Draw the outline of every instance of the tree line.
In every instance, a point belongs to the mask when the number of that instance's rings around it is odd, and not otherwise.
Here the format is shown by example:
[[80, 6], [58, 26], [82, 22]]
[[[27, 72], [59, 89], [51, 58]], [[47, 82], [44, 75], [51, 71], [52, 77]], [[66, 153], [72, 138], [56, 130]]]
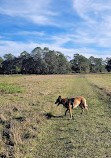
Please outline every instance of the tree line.
[[106, 60], [104, 60], [101, 58], [96, 58], [92, 56], [89, 59], [79, 54], [74, 54], [73, 58], [70, 60], [68, 60], [68, 57], [64, 56], [64, 54], [58, 51], [50, 50], [48, 49], [50, 48], [44, 47], [43, 49], [39, 47], [37, 47], [30, 52], [32, 53], [29, 53], [25, 51], [21, 53], [18, 57], [16, 57], [10, 53], [9, 54], [5, 54], [3, 58], [1, 56], [0, 59], [0, 74], [57, 74], [76, 73], [95, 73], [110, 72], [111, 70], [111, 58], [106, 58]]

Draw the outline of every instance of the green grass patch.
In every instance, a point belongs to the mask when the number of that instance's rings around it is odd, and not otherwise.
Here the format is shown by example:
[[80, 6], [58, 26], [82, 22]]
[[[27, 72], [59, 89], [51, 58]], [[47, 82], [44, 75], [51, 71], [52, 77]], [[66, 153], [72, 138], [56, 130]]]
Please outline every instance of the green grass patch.
[[26, 90], [21, 89], [20, 87], [16, 87], [11, 84], [12, 83], [8, 83], [2, 82], [4, 83], [0, 83], [0, 91], [4, 93], [21, 93], [25, 91]]

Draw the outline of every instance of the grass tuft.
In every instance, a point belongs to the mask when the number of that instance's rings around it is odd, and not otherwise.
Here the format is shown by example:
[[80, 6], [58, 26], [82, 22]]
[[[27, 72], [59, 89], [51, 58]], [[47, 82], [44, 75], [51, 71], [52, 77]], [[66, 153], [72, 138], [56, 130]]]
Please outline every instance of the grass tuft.
[[3, 93], [21, 93], [25, 91], [19, 87], [16, 87], [11, 84], [12, 83], [7, 83], [3, 82], [5, 83], [0, 83], [0, 91]]

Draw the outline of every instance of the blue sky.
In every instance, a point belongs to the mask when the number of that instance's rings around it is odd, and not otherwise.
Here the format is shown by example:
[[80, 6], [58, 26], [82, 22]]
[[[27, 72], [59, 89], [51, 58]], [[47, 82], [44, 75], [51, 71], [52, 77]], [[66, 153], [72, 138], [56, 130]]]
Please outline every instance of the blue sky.
[[0, 57], [7, 53], [11, 53], [17, 57], [21, 52], [26, 51], [31, 52], [35, 47], [39, 46], [42, 48], [47, 47], [51, 50], [61, 51], [63, 54], [72, 58], [74, 53], [78, 53], [83, 55], [89, 58], [90, 56], [99, 57], [105, 59], [107, 57], [111, 57], [111, 0], [57, 0], [14, 0], [0, 0]]

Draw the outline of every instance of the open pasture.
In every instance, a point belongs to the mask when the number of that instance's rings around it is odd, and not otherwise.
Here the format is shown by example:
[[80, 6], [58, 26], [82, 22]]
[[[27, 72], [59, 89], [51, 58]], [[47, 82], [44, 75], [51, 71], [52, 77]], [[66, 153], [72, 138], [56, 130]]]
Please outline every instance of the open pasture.
[[[79, 75], [24, 75], [4, 76], [0, 76], [0, 157], [25, 158], [107, 158], [111, 157], [111, 74], [97, 74], [83, 75], [77, 74]], [[80, 112], [81, 112], [80, 106], [72, 110], [73, 117], [70, 121], [69, 113], [67, 113], [67, 116], [64, 116], [65, 110], [62, 105], [58, 106], [54, 104], [56, 100], [59, 95], [63, 97], [68, 97], [83, 96], [86, 98], [89, 110], [89, 114], [85, 111], [81, 116]]]

